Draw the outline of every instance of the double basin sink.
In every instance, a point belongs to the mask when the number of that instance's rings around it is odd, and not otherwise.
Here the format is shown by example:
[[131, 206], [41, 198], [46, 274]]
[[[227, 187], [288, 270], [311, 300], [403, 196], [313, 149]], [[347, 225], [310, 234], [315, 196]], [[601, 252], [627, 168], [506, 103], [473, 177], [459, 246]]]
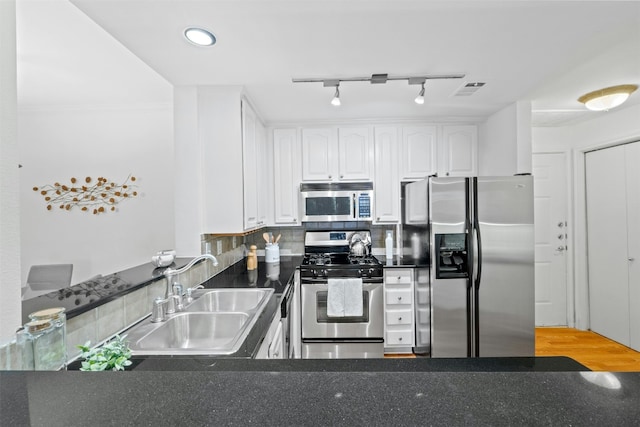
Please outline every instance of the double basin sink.
[[185, 305], [184, 310], [168, 316], [166, 321], [154, 323], [147, 319], [130, 329], [126, 335], [133, 355], [231, 355], [239, 350], [274, 293], [274, 289], [206, 289], [193, 291], [193, 301]]

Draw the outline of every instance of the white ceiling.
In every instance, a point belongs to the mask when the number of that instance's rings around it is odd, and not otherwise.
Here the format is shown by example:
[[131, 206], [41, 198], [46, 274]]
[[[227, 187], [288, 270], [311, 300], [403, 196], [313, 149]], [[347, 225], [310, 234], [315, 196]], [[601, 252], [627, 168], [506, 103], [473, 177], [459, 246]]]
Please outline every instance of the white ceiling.
[[[270, 123], [381, 118], [419, 118], [445, 120], [456, 117], [483, 118], [518, 100], [532, 100], [536, 125], [560, 125], [592, 117], [576, 99], [586, 92], [616, 84], [640, 82], [640, 1], [558, 1], [262, 0], [162, 0], [58, 0], [22, 0], [18, 2], [18, 45], [19, 101], [22, 105], [142, 102], [171, 102], [171, 85], [242, 85], [262, 117]], [[420, 87], [408, 85], [406, 81], [391, 81], [382, 86], [364, 82], [346, 82], [341, 84], [342, 106], [338, 108], [329, 105], [334, 90], [319, 83], [292, 83], [291, 78], [313, 77], [320, 78], [367, 77], [375, 73], [398, 75], [466, 74], [465, 79], [427, 81], [424, 106], [412, 102]], [[192, 25], [207, 27], [215, 33], [219, 43], [209, 48], [195, 47], [182, 38], [182, 30]], [[470, 97], [453, 96], [466, 82], [483, 82], [487, 85]], [[640, 93], [633, 94], [627, 105], [640, 103]]]

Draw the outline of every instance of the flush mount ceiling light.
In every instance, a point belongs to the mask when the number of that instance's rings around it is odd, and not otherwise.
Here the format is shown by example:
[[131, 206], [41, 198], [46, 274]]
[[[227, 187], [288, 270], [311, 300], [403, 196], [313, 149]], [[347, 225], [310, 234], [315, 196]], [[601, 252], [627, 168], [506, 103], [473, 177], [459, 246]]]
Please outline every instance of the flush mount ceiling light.
[[190, 27], [184, 30], [184, 35], [187, 40], [193, 44], [199, 46], [213, 46], [216, 42], [216, 38], [213, 33], [205, 29], [197, 27]]
[[335, 87], [336, 91], [331, 103], [336, 106], [340, 105], [339, 90], [339, 86], [341, 82], [361, 82], [359, 81], [369, 82], [372, 84], [385, 84], [390, 80], [407, 80], [409, 85], [421, 84], [422, 86], [420, 93], [415, 99], [416, 103], [420, 104], [424, 103], [425, 84], [426, 80], [447, 79], [457, 79], [464, 78], [465, 74], [436, 75], [414, 76], [388, 76], [388, 74], [374, 74], [369, 77], [350, 77], [337, 79], [315, 78], [293, 78], [292, 83], [315, 83], [322, 82], [324, 87]]
[[587, 109], [595, 111], [605, 111], [616, 107], [624, 103], [627, 99], [638, 87], [637, 85], [620, 85], [616, 86], [610, 87], [588, 93], [578, 98], [579, 102], [584, 103]]

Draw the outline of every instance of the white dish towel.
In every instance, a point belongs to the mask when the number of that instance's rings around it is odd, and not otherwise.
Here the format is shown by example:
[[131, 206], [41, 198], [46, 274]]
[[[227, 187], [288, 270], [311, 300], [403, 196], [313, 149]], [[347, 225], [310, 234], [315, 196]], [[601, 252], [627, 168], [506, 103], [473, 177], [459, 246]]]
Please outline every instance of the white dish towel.
[[363, 286], [362, 279], [358, 278], [351, 278], [347, 279], [328, 279], [327, 312], [327, 316], [334, 317], [358, 317], [363, 315]]

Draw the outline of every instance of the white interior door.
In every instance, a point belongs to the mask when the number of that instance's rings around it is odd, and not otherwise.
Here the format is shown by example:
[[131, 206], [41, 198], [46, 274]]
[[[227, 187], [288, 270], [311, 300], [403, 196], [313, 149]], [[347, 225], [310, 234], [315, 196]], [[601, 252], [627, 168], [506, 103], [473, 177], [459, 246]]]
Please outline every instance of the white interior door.
[[625, 156], [625, 146], [615, 147], [586, 153], [586, 189], [587, 211], [588, 255], [590, 329], [627, 346], [630, 342], [629, 325], [630, 327], [627, 245], [627, 218]]
[[640, 351], [640, 219], [640, 142], [636, 142], [625, 146], [625, 152], [627, 183], [627, 211], [628, 249], [627, 258], [628, 262], [629, 292], [630, 330], [630, 342], [629, 346], [635, 350]]
[[533, 154], [535, 230], [535, 322], [537, 326], [546, 326], [567, 325], [567, 231], [566, 227], [567, 209], [567, 186], [566, 161], [564, 153], [553, 153], [549, 154]]

